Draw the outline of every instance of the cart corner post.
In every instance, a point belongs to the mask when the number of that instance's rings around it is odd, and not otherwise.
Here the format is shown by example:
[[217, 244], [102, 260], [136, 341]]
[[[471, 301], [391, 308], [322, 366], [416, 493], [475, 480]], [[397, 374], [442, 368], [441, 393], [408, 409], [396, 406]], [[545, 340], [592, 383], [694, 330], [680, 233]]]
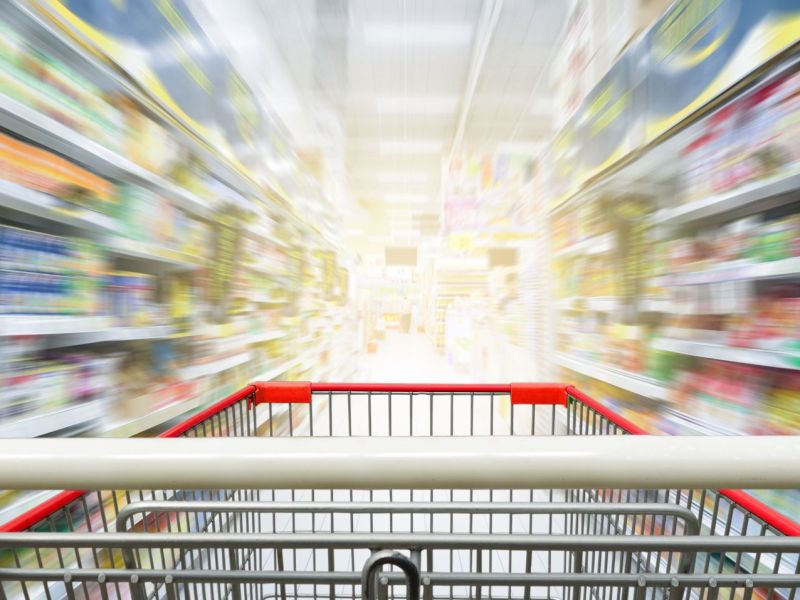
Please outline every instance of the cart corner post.
[[312, 395], [312, 387], [310, 382], [276, 381], [270, 381], [268, 382], [252, 382], [255, 388], [255, 392], [253, 400], [254, 405], [274, 403], [287, 403], [310, 404]]
[[522, 404], [535, 405], [539, 404], [548, 405], [561, 405], [566, 406], [568, 399], [568, 385], [561, 383], [510, 383], [511, 400], [512, 404]]

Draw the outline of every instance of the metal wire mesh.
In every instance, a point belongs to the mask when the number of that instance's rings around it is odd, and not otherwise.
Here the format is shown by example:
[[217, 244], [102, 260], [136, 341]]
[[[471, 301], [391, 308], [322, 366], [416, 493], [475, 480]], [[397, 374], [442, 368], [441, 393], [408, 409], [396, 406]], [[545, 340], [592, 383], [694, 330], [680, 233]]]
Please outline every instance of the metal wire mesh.
[[[92, 491], [81, 495], [30, 528], [22, 541], [0, 543], [0, 577], [6, 597], [159, 598], [353, 598], [362, 595], [361, 568], [375, 551], [386, 548], [405, 551], [422, 574], [422, 598], [558, 598], [562, 600], [688, 598], [795, 598], [800, 569], [797, 546], [786, 545], [787, 538], [724, 495], [711, 490], [562, 489], [378, 490], [184, 490]], [[627, 432], [591, 407], [571, 397], [566, 406], [511, 404], [509, 394], [490, 392], [314, 392], [311, 404], [255, 404], [247, 396], [181, 433], [186, 436], [460, 436], [621, 435]], [[402, 573], [385, 566], [377, 575], [373, 588], [379, 598], [412, 598]], [[758, 546], [713, 546], [706, 535], [723, 542], [754, 535], [771, 544]], [[669, 545], [694, 537], [706, 545]], [[116, 537], [92, 535], [100, 532], [120, 534]]]

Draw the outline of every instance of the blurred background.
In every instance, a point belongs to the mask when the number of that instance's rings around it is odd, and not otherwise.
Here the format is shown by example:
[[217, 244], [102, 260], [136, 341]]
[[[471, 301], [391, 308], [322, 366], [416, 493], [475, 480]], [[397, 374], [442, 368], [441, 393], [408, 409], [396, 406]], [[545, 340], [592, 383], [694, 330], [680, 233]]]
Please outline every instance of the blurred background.
[[[559, 380], [574, 383], [649, 431], [673, 434], [798, 434], [800, 422], [800, 0], [262, 0], [2, 0], [0, 9], [0, 436], [150, 435], [254, 380], [503, 382], [515, 380]], [[0, 523], [42, 500], [40, 492], [0, 496]], [[800, 507], [797, 493], [760, 495], [788, 514]]]

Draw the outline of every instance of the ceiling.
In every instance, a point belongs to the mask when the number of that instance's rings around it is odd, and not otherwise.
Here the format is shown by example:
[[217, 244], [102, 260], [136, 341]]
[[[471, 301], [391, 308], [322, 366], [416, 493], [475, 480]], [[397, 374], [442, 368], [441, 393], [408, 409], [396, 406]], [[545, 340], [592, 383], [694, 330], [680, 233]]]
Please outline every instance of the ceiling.
[[339, 180], [337, 202], [352, 212], [357, 207], [368, 209], [362, 219], [378, 237], [387, 233], [376, 213], [393, 226], [392, 234], [403, 228], [403, 214], [439, 211], [443, 167], [449, 157], [481, 153], [533, 154], [553, 135], [553, 99], [549, 68], [560, 39], [570, 3], [564, 0], [231, 0], [224, 3], [196, 0], [207, 14], [215, 39], [229, 46], [236, 64], [273, 114], [283, 122], [297, 148], [320, 150], [328, 173]]

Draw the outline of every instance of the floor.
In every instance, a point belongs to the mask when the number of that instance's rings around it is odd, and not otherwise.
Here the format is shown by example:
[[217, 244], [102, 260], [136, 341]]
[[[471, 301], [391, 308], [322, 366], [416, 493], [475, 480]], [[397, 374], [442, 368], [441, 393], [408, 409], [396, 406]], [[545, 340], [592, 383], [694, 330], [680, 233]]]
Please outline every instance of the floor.
[[469, 374], [458, 371], [450, 365], [442, 354], [437, 353], [430, 339], [424, 334], [412, 333], [388, 332], [385, 340], [381, 341], [376, 354], [367, 354], [363, 357], [360, 378], [367, 382], [379, 382], [406, 383], [410, 382], [439, 383], [467, 383], [471, 381]]

